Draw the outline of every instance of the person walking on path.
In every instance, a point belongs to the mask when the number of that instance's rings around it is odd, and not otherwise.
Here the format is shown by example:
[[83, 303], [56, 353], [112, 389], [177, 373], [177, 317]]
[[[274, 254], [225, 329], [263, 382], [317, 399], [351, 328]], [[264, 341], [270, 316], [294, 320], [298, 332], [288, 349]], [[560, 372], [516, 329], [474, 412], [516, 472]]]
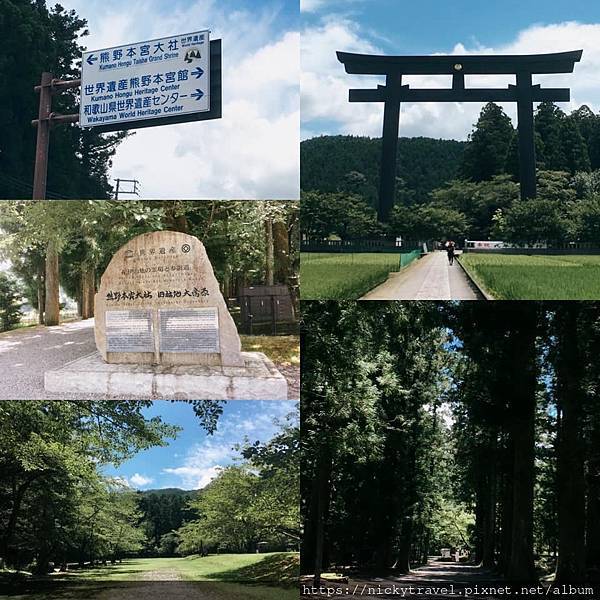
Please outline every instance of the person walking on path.
[[449, 265], [452, 266], [454, 262], [455, 252], [455, 242], [450, 240], [449, 239], [446, 243], [446, 250], [448, 258]]

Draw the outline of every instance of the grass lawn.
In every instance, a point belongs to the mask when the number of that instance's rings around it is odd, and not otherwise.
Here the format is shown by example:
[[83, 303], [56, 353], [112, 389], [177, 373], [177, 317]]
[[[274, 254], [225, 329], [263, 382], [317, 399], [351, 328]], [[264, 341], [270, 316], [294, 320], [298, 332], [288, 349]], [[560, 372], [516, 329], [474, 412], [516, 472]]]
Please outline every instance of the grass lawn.
[[298, 598], [297, 586], [299, 561], [298, 553], [269, 553], [263, 554], [234, 554], [212, 555], [207, 557], [191, 556], [183, 558], [127, 559], [120, 564], [69, 572], [65, 574], [54, 574], [45, 581], [32, 583], [24, 581], [27, 592], [21, 593], [17, 592], [7, 596], [16, 600], [49, 600], [53, 598], [68, 600], [73, 599], [104, 597], [105, 590], [113, 588], [127, 590], [135, 597], [136, 582], [141, 586], [155, 585], [158, 597], [172, 586], [178, 589], [188, 583], [184, 596], [187, 600], [187, 593], [195, 590], [194, 599], [235, 600], [289, 600]]
[[242, 350], [248, 352], [262, 352], [270, 358], [275, 364], [294, 366], [300, 364], [300, 345], [299, 336], [295, 335], [275, 336], [257, 336], [241, 335]]
[[410, 254], [374, 253], [340, 254], [336, 253], [301, 253], [300, 282], [301, 296], [302, 300], [319, 299], [357, 299], [387, 279], [390, 272], [396, 272], [403, 268], [420, 255], [419, 251]]
[[472, 254], [468, 253], [458, 258], [471, 275], [496, 299], [511, 300], [588, 300], [600, 298], [600, 256], [586, 256], [564, 255], [556, 256], [534, 255]]

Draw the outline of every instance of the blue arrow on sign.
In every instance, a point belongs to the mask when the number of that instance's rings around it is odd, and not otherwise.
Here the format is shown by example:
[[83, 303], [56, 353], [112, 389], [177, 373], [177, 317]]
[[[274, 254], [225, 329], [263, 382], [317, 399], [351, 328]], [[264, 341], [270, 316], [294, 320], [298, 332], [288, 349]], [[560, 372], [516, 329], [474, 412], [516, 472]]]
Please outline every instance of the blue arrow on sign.
[[86, 62], [91, 66], [93, 66], [94, 62], [98, 60], [99, 59], [92, 54], [87, 58]]
[[191, 73], [198, 79], [200, 79], [204, 73], [204, 71], [199, 67], [198, 67]]
[[198, 101], [204, 96], [204, 92], [202, 90], [198, 89], [196, 89], [196, 92], [190, 95], [194, 98]]

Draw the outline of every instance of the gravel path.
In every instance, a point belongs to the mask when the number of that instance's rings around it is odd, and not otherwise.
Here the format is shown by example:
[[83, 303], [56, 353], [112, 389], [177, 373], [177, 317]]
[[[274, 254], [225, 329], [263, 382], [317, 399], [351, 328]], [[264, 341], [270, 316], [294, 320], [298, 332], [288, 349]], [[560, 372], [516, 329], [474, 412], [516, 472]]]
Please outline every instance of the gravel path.
[[[489, 587], [506, 587], [506, 582], [490, 572], [478, 566], [451, 562], [432, 562], [412, 570], [409, 574], [376, 578], [352, 578], [345, 582], [323, 582], [323, 587], [328, 588], [321, 594], [309, 594], [316, 598], [335, 597], [348, 597], [368, 596], [391, 600], [405, 597], [418, 598], [422, 600], [449, 600], [461, 597], [475, 597], [479, 600], [490, 600], [502, 597], [490, 592]], [[302, 583], [310, 587], [312, 583], [308, 579]], [[471, 588], [470, 593], [466, 594], [467, 588]], [[475, 586], [479, 586], [476, 593], [474, 593]]]
[[448, 263], [446, 252], [438, 251], [430, 253], [401, 272], [391, 274], [388, 280], [364, 296], [361, 300], [477, 300], [481, 299], [480, 295], [457, 262], [452, 267]]
[[93, 328], [93, 318], [49, 328], [42, 326], [20, 329], [0, 334], [0, 399], [62, 399], [58, 396], [46, 393], [44, 389], [44, 372], [63, 366], [67, 363], [80, 357], [94, 352], [95, 346]]
[[[38, 326], [0, 333], [0, 400], [33, 399], [43, 400], [50, 399], [64, 399], [97, 400], [104, 399], [101, 395], [52, 394], [44, 390], [44, 373], [49, 370], [59, 368], [72, 361], [95, 352], [96, 348], [94, 338], [94, 319], [68, 323], [55, 327]], [[299, 399], [299, 367], [277, 365], [288, 382], [289, 390], [288, 399]], [[130, 396], [110, 398], [114, 400], [122, 400], [135, 399]]]

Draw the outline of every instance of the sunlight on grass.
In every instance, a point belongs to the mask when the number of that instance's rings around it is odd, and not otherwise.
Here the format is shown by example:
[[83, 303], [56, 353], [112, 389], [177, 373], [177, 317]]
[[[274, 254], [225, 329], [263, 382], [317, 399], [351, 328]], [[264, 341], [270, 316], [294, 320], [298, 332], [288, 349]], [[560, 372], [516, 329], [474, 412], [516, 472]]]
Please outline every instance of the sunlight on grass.
[[119, 564], [98, 567], [55, 574], [51, 579], [80, 580], [97, 580], [134, 581], [142, 579], [146, 572], [175, 571], [185, 580], [198, 581], [257, 582], [288, 585], [297, 580], [299, 559], [297, 553], [266, 553], [264, 554], [221, 554], [202, 557], [194, 555], [182, 558], [162, 558], [128, 559]]
[[[183, 558], [128, 559], [119, 564], [61, 573], [40, 581], [40, 591], [10, 596], [16, 600], [68, 600], [103, 597], [107, 598], [106, 592], [113, 589], [135, 594], [138, 583], [141, 591], [156, 583], [157, 597], [161, 586], [176, 586], [186, 592], [191, 591], [195, 597], [205, 597], [211, 600], [290, 600], [298, 597], [297, 585], [299, 574], [299, 553], [284, 552], [259, 554], [226, 554], [201, 557], [196, 555]], [[165, 577], [161, 580], [161, 571], [165, 571]]]
[[410, 264], [413, 260], [419, 256], [419, 251], [410, 254], [378, 253], [336, 254], [312, 253], [301, 253], [301, 299], [357, 299], [378, 285], [386, 281], [391, 272], [396, 272]]
[[286, 366], [300, 364], [300, 353], [299, 336], [290, 335], [284, 336], [257, 336], [241, 335], [242, 347], [242, 351], [253, 352], [262, 352], [275, 363]]

